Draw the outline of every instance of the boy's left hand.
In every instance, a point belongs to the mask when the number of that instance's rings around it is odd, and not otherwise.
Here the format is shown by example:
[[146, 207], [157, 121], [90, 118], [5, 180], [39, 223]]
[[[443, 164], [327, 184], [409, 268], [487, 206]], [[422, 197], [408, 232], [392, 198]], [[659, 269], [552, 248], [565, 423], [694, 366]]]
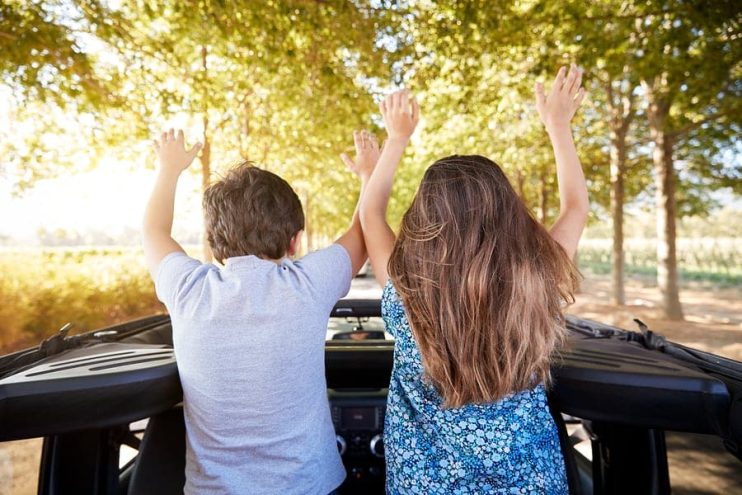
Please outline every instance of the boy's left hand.
[[349, 169], [353, 173], [363, 180], [367, 180], [370, 176], [380, 156], [380, 152], [378, 142], [375, 136], [366, 130], [353, 132], [354, 142], [356, 154], [355, 160], [351, 159], [346, 153], [341, 153], [341, 158]]
[[185, 150], [184, 138], [184, 134], [182, 130], [178, 130], [177, 136], [173, 128], [167, 132], [163, 132], [161, 136], [160, 140], [154, 140], [153, 144], [156, 152], [159, 159], [161, 171], [171, 172], [179, 174], [189, 166], [195, 158], [202, 147], [202, 143], [197, 143], [189, 150]]

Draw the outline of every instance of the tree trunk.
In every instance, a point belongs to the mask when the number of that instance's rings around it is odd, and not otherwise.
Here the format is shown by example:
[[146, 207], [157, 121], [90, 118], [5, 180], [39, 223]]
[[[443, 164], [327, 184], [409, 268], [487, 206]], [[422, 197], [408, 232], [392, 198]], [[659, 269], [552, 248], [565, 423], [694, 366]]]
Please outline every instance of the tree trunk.
[[653, 160], [655, 174], [657, 221], [657, 283], [662, 296], [663, 310], [668, 318], [674, 320], [683, 320], [683, 313], [679, 297], [679, 286], [676, 251], [676, 220], [675, 179], [673, 157], [673, 141], [671, 135], [665, 129], [670, 107], [670, 103], [661, 98], [654, 98], [651, 91], [647, 94], [649, 101], [648, 116], [651, 136], [654, 143]]
[[517, 190], [520, 197], [525, 203], [526, 201], [524, 190], [525, 175], [522, 169], [518, 167], [517, 172]]
[[[624, 219], [625, 187], [624, 187], [626, 167], [627, 149], [626, 139], [634, 114], [634, 108], [633, 85], [619, 82], [618, 87], [618, 95], [614, 89], [613, 80], [609, 79], [606, 86], [610, 116], [610, 181], [611, 185], [610, 196], [610, 209], [613, 229], [612, 250], [612, 302], [617, 305], [625, 305], [625, 288], [624, 284], [625, 270], [624, 233], [623, 229]], [[624, 67], [624, 76], [627, 71]]]
[[624, 175], [626, 155], [626, 149], [625, 134], [611, 132], [610, 169], [611, 192], [610, 197], [610, 206], [613, 228], [612, 251], [612, 302], [617, 305], [625, 305], [624, 270], [625, 261], [624, 254], [623, 210], [624, 206]]
[[[211, 167], [210, 166], [210, 141], [206, 132], [204, 131], [203, 140], [203, 147], [201, 151], [199, 159], [202, 166], [201, 172], [202, 194], [204, 193], [210, 184]], [[203, 258], [205, 262], [210, 262], [213, 258], [212, 252], [205, 231], [202, 238]], [[204, 130], [208, 124], [208, 118], [204, 117]]]
[[308, 192], [305, 194], [304, 209], [305, 223], [304, 232], [304, 236], [306, 240], [306, 249], [305, 253], [308, 253], [312, 251], [314, 247], [313, 238], [313, 232], [311, 228], [310, 220], [310, 216], [312, 203], [310, 194]]
[[540, 220], [542, 224], [546, 224], [547, 220], [549, 193], [547, 181], [547, 175], [545, 171], [542, 171], [540, 178]]
[[[210, 162], [210, 148], [211, 144], [209, 138], [209, 123], [207, 99], [207, 94], [204, 90], [202, 106], [203, 140], [203, 147], [200, 154], [200, 160], [202, 167], [201, 175], [202, 183], [202, 195], [210, 184], [211, 169]], [[202, 238], [203, 256], [204, 262], [212, 262], [213, 256], [208, 240], [206, 232], [204, 232]], [[207, 50], [206, 46], [201, 46], [202, 67], [204, 74], [204, 80], [208, 80], [207, 63]]]

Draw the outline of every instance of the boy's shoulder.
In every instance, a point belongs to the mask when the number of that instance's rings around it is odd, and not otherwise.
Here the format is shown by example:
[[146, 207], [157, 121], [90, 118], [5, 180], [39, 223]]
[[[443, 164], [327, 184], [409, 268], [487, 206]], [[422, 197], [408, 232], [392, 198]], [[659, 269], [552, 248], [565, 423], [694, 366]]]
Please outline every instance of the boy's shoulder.
[[330, 308], [342, 297], [348, 293], [352, 278], [352, 262], [349, 254], [343, 246], [336, 243], [325, 248], [311, 252], [294, 262], [294, 266], [308, 278], [308, 286], [318, 299], [329, 304]]
[[186, 306], [190, 307], [197, 302], [199, 307], [207, 308], [216, 303], [227, 304], [231, 294], [235, 297], [245, 297], [246, 293], [260, 294], [260, 297], [279, 301], [285, 298], [289, 292], [305, 295], [318, 303], [322, 311], [331, 309], [337, 300], [347, 294], [352, 277], [352, 268], [349, 254], [341, 245], [335, 244], [310, 253], [295, 261], [287, 260], [280, 264], [253, 256], [245, 256], [226, 259], [224, 267], [202, 262], [183, 253], [171, 253], [164, 258], [158, 267], [155, 280], [155, 287], [158, 297], [173, 315]]

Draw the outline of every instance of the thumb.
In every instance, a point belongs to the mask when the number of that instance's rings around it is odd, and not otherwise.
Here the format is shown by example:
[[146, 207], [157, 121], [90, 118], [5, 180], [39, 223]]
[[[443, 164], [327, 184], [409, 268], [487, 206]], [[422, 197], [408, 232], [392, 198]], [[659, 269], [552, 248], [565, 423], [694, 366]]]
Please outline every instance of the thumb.
[[354, 166], [355, 168], [355, 164], [353, 161], [346, 153], [342, 153], [340, 156], [341, 159], [349, 169], [353, 170]]
[[535, 85], [534, 90], [536, 98], [536, 104], [539, 109], [543, 108], [546, 101], [546, 98], [543, 85], [541, 82], [536, 82]]
[[202, 143], [199, 142], [194, 145], [188, 152], [187, 150], [187, 154], [191, 159], [191, 160], [195, 158], [203, 147]]

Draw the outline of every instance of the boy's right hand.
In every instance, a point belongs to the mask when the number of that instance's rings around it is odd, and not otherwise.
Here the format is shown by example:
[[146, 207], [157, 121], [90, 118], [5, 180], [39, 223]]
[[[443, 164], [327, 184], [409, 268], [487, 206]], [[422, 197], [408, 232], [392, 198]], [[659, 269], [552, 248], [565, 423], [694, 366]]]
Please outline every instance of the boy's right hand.
[[571, 120], [584, 97], [586, 91], [581, 87], [582, 71], [575, 64], [571, 64], [568, 75], [565, 67], [561, 67], [557, 74], [550, 92], [547, 96], [542, 83], [537, 82], [535, 86], [536, 104], [539, 115], [548, 132], [561, 128], [569, 127]]
[[405, 89], [388, 95], [380, 104], [380, 108], [388, 134], [390, 140], [400, 139], [404, 140], [408, 140], [414, 131], [419, 119], [419, 106], [414, 97], [410, 97], [409, 90]]

